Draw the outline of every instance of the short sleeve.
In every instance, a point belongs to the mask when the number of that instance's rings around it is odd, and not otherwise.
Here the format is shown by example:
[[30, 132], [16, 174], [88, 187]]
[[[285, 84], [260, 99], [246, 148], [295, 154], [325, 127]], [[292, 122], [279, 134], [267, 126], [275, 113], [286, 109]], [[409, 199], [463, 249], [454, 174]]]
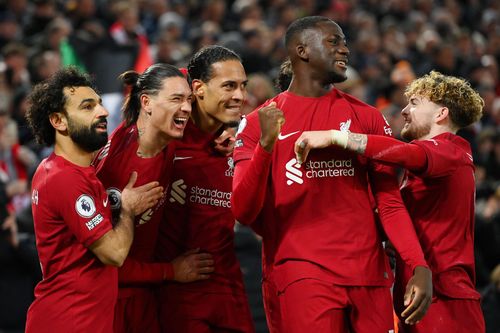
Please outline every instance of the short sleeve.
[[88, 247], [112, 229], [111, 218], [111, 213], [107, 195], [102, 185], [94, 175], [82, 174], [74, 171], [71, 175], [71, 180], [59, 180], [59, 184], [55, 186], [59, 192], [58, 196], [60, 200], [58, 205], [61, 217], [78, 241]]

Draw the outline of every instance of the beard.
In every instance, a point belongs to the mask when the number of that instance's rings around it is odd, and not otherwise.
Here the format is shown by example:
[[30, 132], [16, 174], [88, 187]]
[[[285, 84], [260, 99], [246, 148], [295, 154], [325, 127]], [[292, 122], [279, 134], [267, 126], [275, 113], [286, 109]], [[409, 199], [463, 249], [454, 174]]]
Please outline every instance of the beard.
[[108, 136], [107, 132], [100, 133], [96, 130], [99, 125], [103, 123], [107, 123], [106, 117], [102, 117], [94, 123], [89, 127], [85, 127], [72, 121], [72, 119], [68, 117], [68, 132], [70, 137], [79, 147], [88, 152], [92, 152], [96, 151], [101, 148], [106, 144], [108, 140]]
[[431, 128], [430, 124], [425, 125], [421, 126], [411, 126], [411, 125], [407, 128], [402, 127], [404, 128], [401, 130], [401, 137], [406, 140], [408, 141], [417, 140], [429, 134], [431, 129]]
[[328, 79], [327, 77], [328, 84], [334, 84], [343, 82], [347, 80], [347, 76], [346, 73], [339, 73], [335, 71], [332, 71], [328, 72]]

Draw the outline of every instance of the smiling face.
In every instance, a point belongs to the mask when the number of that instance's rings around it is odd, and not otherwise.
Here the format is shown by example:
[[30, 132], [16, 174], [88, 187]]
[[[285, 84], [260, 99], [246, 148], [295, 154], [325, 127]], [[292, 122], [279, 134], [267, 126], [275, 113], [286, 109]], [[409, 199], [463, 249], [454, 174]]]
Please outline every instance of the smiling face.
[[349, 50], [347, 46], [346, 40], [341, 28], [335, 23], [331, 21], [318, 22], [314, 28], [304, 31], [303, 40], [305, 43], [308, 54], [309, 65], [314, 72], [324, 77], [325, 84], [329, 84], [342, 82], [347, 79], [346, 73], [348, 60]]
[[144, 101], [145, 105], [143, 107], [150, 116], [149, 120], [152, 126], [158, 129], [166, 138], [181, 139], [191, 112], [192, 94], [191, 90], [186, 79], [182, 77], [170, 77], [163, 80], [163, 84], [157, 95], [148, 95]]
[[229, 60], [212, 63], [212, 75], [209, 81], [205, 82], [198, 80], [193, 80], [193, 90], [197, 98], [198, 111], [204, 113], [210, 121], [216, 124], [227, 124], [231, 125], [239, 122], [241, 115], [242, 106], [247, 94], [246, 86], [248, 81], [243, 66], [239, 60]]
[[64, 94], [66, 98], [66, 102], [65, 106], [67, 122], [67, 131], [72, 141], [85, 151], [90, 152], [96, 151], [104, 146], [108, 140], [107, 129], [107, 121], [106, 119], [109, 114], [102, 105], [102, 100], [92, 88], [88, 87], [69, 87], [64, 89]]
[[401, 131], [401, 137], [409, 141], [420, 139], [426, 139], [430, 132], [437, 115], [442, 107], [439, 105], [431, 101], [426, 97], [416, 95], [412, 95], [409, 99], [409, 104], [400, 112], [405, 121], [403, 129]]

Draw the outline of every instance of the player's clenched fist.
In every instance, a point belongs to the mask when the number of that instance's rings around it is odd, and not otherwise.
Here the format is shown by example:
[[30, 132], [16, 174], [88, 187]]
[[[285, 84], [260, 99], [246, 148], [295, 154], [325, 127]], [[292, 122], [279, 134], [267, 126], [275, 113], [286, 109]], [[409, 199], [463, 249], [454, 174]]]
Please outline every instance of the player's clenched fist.
[[266, 151], [271, 152], [278, 136], [280, 132], [281, 128], [285, 121], [285, 119], [282, 111], [276, 107], [276, 102], [273, 102], [266, 106], [265, 106], [258, 110], [261, 133], [260, 144]]

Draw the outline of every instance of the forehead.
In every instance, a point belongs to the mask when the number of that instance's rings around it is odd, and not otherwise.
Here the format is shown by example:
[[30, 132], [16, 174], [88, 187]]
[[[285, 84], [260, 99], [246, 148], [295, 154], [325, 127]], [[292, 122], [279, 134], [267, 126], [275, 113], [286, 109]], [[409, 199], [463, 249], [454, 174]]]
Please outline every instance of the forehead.
[[214, 80], [225, 81], [234, 81], [239, 82], [246, 81], [247, 79], [244, 68], [240, 61], [236, 60], [229, 60], [225, 61], [217, 62], [212, 64], [212, 75], [210, 81]]
[[98, 101], [100, 100], [100, 96], [90, 87], [65, 87], [63, 90], [64, 95], [66, 96], [67, 102], [67, 106], [78, 105], [83, 101], [88, 99], [92, 99]]
[[331, 21], [323, 21], [318, 23], [313, 27], [311, 28], [306, 30], [306, 35], [307, 33], [312, 34], [317, 34], [319, 33], [324, 36], [337, 36], [345, 40], [345, 36], [342, 30], [339, 25]]
[[170, 95], [177, 94], [190, 94], [191, 90], [187, 81], [185, 78], [176, 76], [177, 77], [169, 77], [164, 79], [163, 82], [162, 89], [162, 93]]

